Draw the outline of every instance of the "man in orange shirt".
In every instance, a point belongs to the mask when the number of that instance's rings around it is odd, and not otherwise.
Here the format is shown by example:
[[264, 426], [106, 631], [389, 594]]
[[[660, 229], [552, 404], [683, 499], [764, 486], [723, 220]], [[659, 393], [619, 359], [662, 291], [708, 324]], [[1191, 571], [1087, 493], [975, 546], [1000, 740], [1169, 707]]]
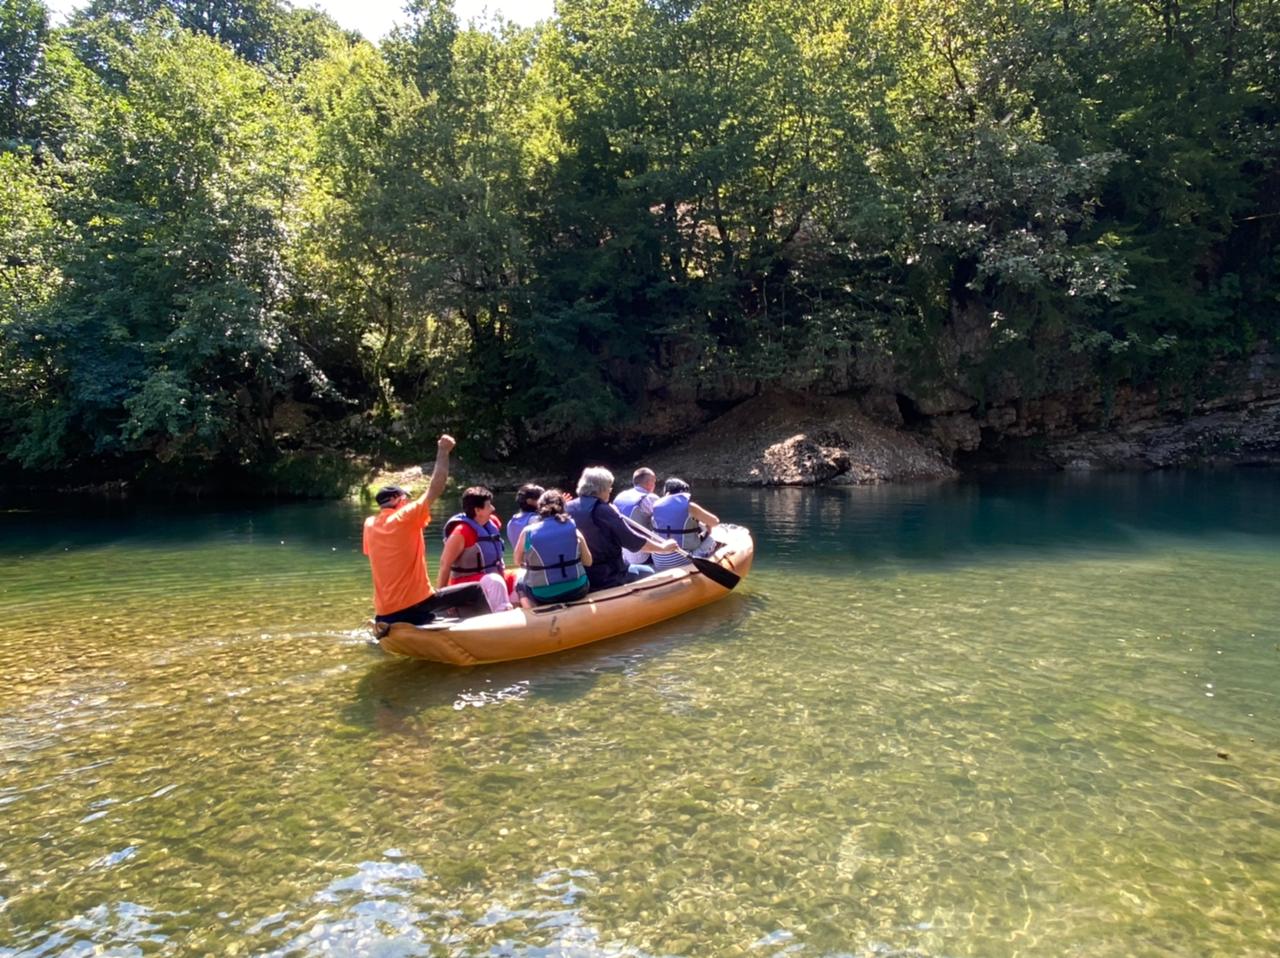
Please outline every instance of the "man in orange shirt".
[[488, 605], [479, 585], [469, 584], [434, 592], [429, 581], [426, 563], [423, 530], [430, 521], [430, 506], [443, 493], [448, 474], [449, 454], [456, 444], [452, 437], [442, 434], [437, 443], [437, 456], [427, 490], [414, 501], [402, 487], [384, 486], [376, 495], [379, 513], [366, 519], [363, 531], [363, 551], [369, 558], [374, 588], [375, 629], [382, 633], [391, 623], [404, 622], [420, 625], [432, 621], [436, 613], [448, 609], [474, 608], [478, 612], [488, 612]]

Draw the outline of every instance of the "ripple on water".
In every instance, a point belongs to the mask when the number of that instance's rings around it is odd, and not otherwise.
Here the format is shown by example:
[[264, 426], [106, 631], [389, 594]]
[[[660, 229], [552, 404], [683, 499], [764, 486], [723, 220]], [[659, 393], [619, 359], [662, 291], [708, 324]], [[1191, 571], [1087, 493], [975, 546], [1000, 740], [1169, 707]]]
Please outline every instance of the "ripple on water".
[[[23, 954], [167, 954], [740, 955], [1271, 954], [1280, 852], [1280, 687], [1275, 580], [1280, 555], [1265, 518], [1225, 535], [1154, 531], [1135, 500], [1110, 487], [1102, 500], [953, 492], [750, 493], [708, 506], [729, 515], [746, 503], [765, 548], [745, 587], [719, 604], [654, 630], [543, 660], [469, 671], [387, 659], [363, 643], [367, 574], [359, 554], [280, 529], [138, 544], [121, 535], [96, 547], [42, 555], [0, 586], [0, 791], [5, 839], [0, 887], [0, 938]], [[1100, 515], [1107, 498], [1127, 511], [1119, 529]], [[57, 596], [39, 586], [66, 572], [73, 587]]]

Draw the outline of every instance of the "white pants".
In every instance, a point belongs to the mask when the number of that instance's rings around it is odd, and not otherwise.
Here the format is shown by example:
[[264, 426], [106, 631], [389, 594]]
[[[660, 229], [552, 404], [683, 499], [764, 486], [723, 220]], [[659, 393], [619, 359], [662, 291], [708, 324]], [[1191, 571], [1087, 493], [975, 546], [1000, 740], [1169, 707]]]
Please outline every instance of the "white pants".
[[649, 553], [638, 551], [634, 552], [625, 548], [621, 550], [623, 559], [628, 565], [635, 564], [646, 564], [649, 560]]
[[504, 575], [497, 573], [491, 573], [481, 576], [479, 583], [492, 612], [506, 611], [512, 608]]

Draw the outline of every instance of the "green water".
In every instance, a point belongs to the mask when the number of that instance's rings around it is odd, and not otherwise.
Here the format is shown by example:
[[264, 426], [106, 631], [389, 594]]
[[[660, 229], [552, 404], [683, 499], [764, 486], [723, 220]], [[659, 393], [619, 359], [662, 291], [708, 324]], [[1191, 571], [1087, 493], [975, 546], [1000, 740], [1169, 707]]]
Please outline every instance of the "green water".
[[364, 642], [368, 573], [359, 550], [359, 510], [343, 505], [65, 516], [0, 513], [0, 955], [941, 956], [1276, 955], [1280, 939], [1280, 476], [1242, 472], [831, 490], [698, 491], [698, 500], [756, 532], [758, 564], [738, 593], [673, 623], [556, 657], [468, 671], [390, 658]]

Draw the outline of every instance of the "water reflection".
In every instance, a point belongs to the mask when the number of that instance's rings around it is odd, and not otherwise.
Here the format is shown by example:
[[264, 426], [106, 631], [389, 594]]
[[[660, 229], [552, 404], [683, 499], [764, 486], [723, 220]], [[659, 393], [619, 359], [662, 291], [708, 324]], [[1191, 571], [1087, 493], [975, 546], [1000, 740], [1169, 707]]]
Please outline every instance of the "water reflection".
[[[814, 490], [704, 490], [708, 507], [752, 527], [761, 546], [751, 577], [724, 601], [650, 630], [547, 658], [467, 670], [391, 659], [365, 644], [357, 627], [368, 613], [368, 574], [356, 540], [361, 511], [342, 506], [175, 516], [172, 527], [43, 517], [56, 550], [41, 551], [35, 528], [0, 540], [0, 835], [0, 956], [103, 954], [812, 955], [1270, 954], [1280, 845], [1280, 590], [1280, 503], [1274, 476], [1228, 474]], [[30, 519], [2, 516], [0, 534]]]
[[859, 575], [895, 574], [903, 568], [944, 567], [1024, 556], [1036, 559], [1067, 553], [1120, 554], [1165, 547], [1173, 538], [1236, 535], [1256, 538], [1259, 547], [1269, 547], [1280, 532], [1280, 482], [1275, 471], [1243, 471], [1220, 473], [1187, 472], [994, 478], [979, 482], [780, 489], [708, 489], [699, 494], [714, 511], [766, 532], [759, 549], [769, 566], [813, 568], [832, 561]]
[[16, 958], [42, 958], [46, 956], [133, 955], [168, 950], [172, 943], [162, 931], [157, 919], [172, 917], [159, 915], [147, 907], [128, 901], [118, 901], [94, 906], [68, 919], [56, 922], [41, 942], [19, 951], [11, 951], [0, 945], [0, 955], [12, 955]]
[[526, 893], [514, 901], [490, 901], [477, 915], [468, 916], [449, 904], [451, 895], [417, 865], [402, 860], [399, 850], [387, 850], [385, 860], [360, 862], [354, 873], [336, 879], [314, 896], [308, 906], [296, 910], [301, 919], [282, 913], [265, 918], [248, 929], [250, 935], [283, 939], [283, 944], [260, 953], [268, 957], [320, 953], [328, 954], [410, 956], [447, 954], [523, 958], [646, 958], [647, 952], [608, 940], [575, 907], [584, 897], [597, 891], [600, 882], [592, 873], [579, 869], [551, 869], [522, 884]]

